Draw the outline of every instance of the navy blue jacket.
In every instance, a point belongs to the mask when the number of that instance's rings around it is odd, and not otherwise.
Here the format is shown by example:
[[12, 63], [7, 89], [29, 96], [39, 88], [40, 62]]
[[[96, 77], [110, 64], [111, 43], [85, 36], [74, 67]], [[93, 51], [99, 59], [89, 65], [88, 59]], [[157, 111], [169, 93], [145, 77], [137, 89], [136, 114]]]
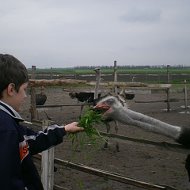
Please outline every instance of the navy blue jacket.
[[37, 170], [34, 164], [32, 159], [32, 155], [36, 154], [62, 142], [63, 137], [66, 133], [64, 128], [57, 125], [50, 126], [45, 130], [37, 133], [27, 127], [20, 124], [23, 120], [17, 112], [11, 107], [1, 101], [0, 102], [0, 189], [5, 190], [43, 190], [42, 184]]

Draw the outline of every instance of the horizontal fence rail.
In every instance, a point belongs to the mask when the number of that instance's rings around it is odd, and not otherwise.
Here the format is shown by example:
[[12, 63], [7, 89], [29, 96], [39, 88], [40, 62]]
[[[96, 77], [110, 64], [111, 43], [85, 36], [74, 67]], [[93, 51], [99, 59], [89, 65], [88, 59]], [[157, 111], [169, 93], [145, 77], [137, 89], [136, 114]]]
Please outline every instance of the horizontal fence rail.
[[126, 136], [115, 134], [110, 133], [100, 132], [101, 135], [104, 136], [115, 138], [123, 140], [125, 140], [137, 143], [141, 143], [145, 144], [152, 145], [164, 148], [168, 150], [175, 151], [173, 152], [178, 152], [187, 154], [190, 150], [190, 149], [183, 146], [184, 145], [177, 144], [166, 142], [165, 141], [161, 142], [152, 141], [145, 139], [134, 138]]
[[[68, 161], [55, 158], [53, 163], [74, 169], [79, 170], [79, 171], [102, 177], [115, 181], [134, 186], [143, 188], [149, 190], [178, 190], [174, 188], [169, 186], [158, 185], [145, 182], [137, 180], [123, 176], [121, 174], [109, 172], [109, 171], [102, 170], [95, 168], [90, 167], [82, 164], [75, 163]], [[41, 155], [37, 154], [39, 155], [36, 155], [33, 157], [39, 160], [41, 159]]]

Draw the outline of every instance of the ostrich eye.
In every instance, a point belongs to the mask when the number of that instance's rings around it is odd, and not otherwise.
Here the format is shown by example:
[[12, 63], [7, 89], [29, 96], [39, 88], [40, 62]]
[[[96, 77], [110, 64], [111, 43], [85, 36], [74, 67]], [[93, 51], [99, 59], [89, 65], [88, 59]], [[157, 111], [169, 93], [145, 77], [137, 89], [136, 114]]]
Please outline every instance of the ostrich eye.
[[113, 104], [115, 102], [113, 98], [109, 99], [106, 101], [110, 104]]

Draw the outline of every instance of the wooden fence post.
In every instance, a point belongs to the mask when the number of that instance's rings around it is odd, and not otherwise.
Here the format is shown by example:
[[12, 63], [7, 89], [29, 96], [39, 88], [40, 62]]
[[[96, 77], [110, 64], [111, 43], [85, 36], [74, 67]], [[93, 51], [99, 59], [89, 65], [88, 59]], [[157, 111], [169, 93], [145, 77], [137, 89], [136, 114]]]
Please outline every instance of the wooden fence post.
[[114, 61], [114, 92], [117, 96], [118, 92], [118, 88], [116, 84], [117, 82], [117, 61]]
[[170, 88], [168, 88], [166, 89], [167, 99], [167, 112], [170, 112]]
[[94, 99], [97, 99], [98, 97], [99, 86], [101, 78], [101, 73], [100, 68], [96, 68], [94, 71], [96, 72], [96, 82], [94, 95]]
[[167, 65], [167, 83], [169, 84], [170, 83], [170, 79], [169, 70], [170, 65]]
[[[45, 190], [53, 190], [54, 180], [54, 148], [51, 148], [47, 150], [42, 152], [42, 157], [41, 166], [42, 170], [41, 177], [42, 183]], [[50, 125], [50, 121], [46, 120], [45, 119], [42, 123], [42, 125], [43, 131], [46, 127]]]
[[184, 97], [185, 105], [185, 109], [189, 108], [188, 107], [187, 102], [187, 91], [186, 80], [184, 80]]
[[[37, 119], [37, 115], [36, 104], [36, 96], [35, 87], [31, 86], [30, 90], [31, 98], [31, 106], [30, 110], [31, 114], [31, 121], [35, 119]], [[35, 73], [36, 67], [34, 66], [32, 66], [32, 72], [31, 79], [35, 79]]]

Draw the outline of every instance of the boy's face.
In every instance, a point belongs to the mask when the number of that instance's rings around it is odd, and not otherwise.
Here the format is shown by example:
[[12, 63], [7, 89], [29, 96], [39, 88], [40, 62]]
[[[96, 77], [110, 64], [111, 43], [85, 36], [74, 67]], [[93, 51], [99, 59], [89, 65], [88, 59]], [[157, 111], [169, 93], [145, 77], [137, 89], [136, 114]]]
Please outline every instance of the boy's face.
[[18, 92], [16, 90], [14, 87], [14, 83], [12, 87], [10, 85], [10, 89], [9, 88], [9, 87], [7, 88], [11, 91], [9, 91], [9, 94], [11, 98], [9, 99], [10, 101], [8, 102], [10, 106], [12, 106], [18, 113], [20, 110], [20, 109], [24, 102], [27, 96], [26, 92], [28, 84], [29, 83], [25, 83], [21, 85]]
[[25, 83], [21, 85], [18, 92], [16, 92], [15, 101], [15, 105], [14, 109], [17, 111], [19, 111], [21, 107], [24, 103], [25, 100], [27, 96], [26, 90], [27, 90], [28, 83]]

